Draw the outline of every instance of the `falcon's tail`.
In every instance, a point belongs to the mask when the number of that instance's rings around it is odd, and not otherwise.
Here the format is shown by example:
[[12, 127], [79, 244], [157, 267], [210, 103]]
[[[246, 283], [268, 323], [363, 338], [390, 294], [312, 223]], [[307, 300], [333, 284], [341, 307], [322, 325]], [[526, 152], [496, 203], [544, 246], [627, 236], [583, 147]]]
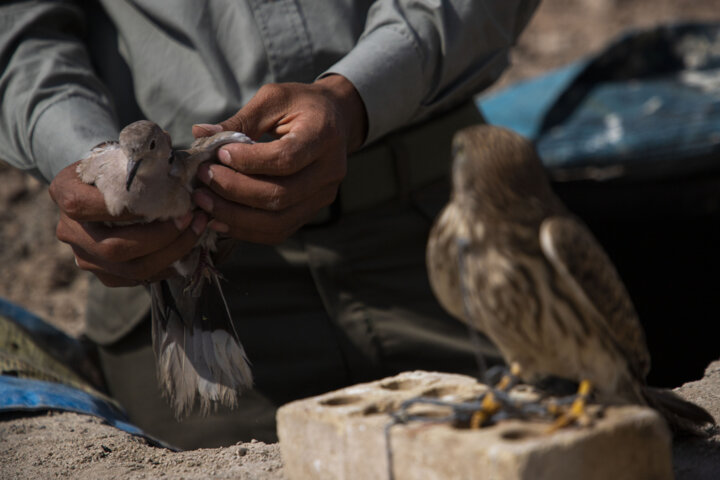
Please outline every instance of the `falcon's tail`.
[[175, 277], [152, 284], [152, 330], [154, 351], [156, 356], [158, 380], [164, 395], [170, 403], [178, 420], [188, 415], [198, 400], [201, 415], [206, 415], [219, 404], [232, 408], [236, 406], [242, 391], [252, 386], [252, 375], [247, 357], [234, 328], [217, 276], [214, 272], [205, 272], [206, 277], [200, 280], [203, 284], [201, 288], [189, 288], [184, 277]]
[[658, 411], [666, 420], [673, 433], [681, 435], [694, 435], [703, 436], [707, 434], [705, 427], [716, 423], [714, 418], [703, 408], [682, 398], [678, 395], [670, 390], [645, 386], [642, 389], [643, 396], [648, 405]]

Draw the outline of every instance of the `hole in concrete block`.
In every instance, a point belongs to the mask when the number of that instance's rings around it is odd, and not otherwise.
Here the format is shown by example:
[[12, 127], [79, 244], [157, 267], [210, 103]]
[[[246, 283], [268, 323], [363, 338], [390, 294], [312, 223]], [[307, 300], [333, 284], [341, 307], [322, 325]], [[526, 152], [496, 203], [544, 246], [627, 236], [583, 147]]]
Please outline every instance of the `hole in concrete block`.
[[376, 404], [372, 404], [364, 409], [362, 413], [362, 415], [367, 416], [381, 414], [386, 412]]
[[435, 398], [439, 398], [450, 395], [458, 395], [458, 388], [454, 386], [445, 386], [443, 387], [435, 387], [422, 392], [421, 396]]
[[537, 433], [529, 429], [517, 428], [512, 428], [504, 431], [500, 434], [502, 439], [513, 441], [521, 440], [532, 437], [537, 435]]
[[407, 379], [402, 380], [394, 380], [390, 381], [380, 384], [380, 387], [387, 390], [397, 391], [402, 390], [408, 390], [415, 387], [419, 384], [419, 380]]
[[320, 401], [320, 405], [331, 406], [342, 406], [352, 404], [360, 401], [362, 397], [358, 396], [347, 395], [345, 396], [341, 396], [333, 397]]

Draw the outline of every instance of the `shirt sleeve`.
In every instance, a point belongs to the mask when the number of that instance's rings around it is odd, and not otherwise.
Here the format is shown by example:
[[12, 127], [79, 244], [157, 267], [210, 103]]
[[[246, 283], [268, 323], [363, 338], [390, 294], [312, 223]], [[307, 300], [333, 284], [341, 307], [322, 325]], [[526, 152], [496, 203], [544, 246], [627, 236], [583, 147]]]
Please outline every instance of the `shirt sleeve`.
[[0, 9], [0, 144], [0, 158], [17, 167], [50, 180], [63, 168], [79, 159], [93, 146], [107, 139], [117, 138], [118, 128], [111, 102], [104, 87], [94, 74], [87, 51], [82, 41], [84, 18], [83, 11], [71, 1], [4, 2]]
[[365, 104], [368, 116], [368, 143], [397, 128], [422, 119], [436, 111], [447, 109], [470, 97], [496, 80], [507, 65], [509, 52], [540, 0], [378, 0], [371, 6], [364, 30], [355, 47], [344, 57], [322, 75], [341, 74], [354, 84]]

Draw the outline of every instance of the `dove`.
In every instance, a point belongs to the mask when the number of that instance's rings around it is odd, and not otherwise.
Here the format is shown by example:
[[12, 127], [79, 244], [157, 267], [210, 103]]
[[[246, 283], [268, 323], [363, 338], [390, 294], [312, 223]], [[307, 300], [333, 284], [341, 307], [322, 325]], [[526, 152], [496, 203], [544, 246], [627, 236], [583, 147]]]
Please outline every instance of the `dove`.
[[[252, 375], [248, 359], [234, 326], [211, 255], [215, 248], [216, 233], [208, 230], [201, 237], [188, 255], [172, 265], [178, 275], [151, 284], [152, 342], [157, 364], [157, 379], [178, 420], [187, 416], [198, 402], [202, 416], [220, 404], [234, 408], [242, 391], [252, 386]], [[197, 168], [203, 162], [213, 160], [219, 147], [234, 142], [253, 143], [243, 133], [226, 131], [195, 140], [188, 150], [173, 150], [170, 135], [153, 122], [142, 120], [127, 125], [120, 133], [118, 141], [106, 141], [95, 147], [78, 164], [76, 171], [82, 181], [96, 186], [103, 195], [108, 212], [117, 216], [126, 209], [147, 221], [164, 220], [182, 216], [193, 209], [191, 193]]]
[[648, 405], [660, 412], [674, 432], [701, 433], [702, 426], [714, 423], [714, 419], [702, 408], [684, 400], [670, 391], [648, 386], [645, 379], [651, 365], [643, 330], [626, 288], [607, 254], [582, 221], [570, 213], [553, 191], [537, 154], [530, 142], [514, 132], [498, 127], [483, 125], [465, 129], [456, 134], [453, 143], [452, 196], [432, 227], [427, 248], [428, 275], [435, 295], [449, 313], [485, 333], [496, 345], [507, 362], [517, 370], [521, 379], [530, 382], [552, 376], [580, 382], [579, 396], [569, 415], [560, 420], [560, 427], [581, 417], [585, 399], [592, 392], [601, 403]]

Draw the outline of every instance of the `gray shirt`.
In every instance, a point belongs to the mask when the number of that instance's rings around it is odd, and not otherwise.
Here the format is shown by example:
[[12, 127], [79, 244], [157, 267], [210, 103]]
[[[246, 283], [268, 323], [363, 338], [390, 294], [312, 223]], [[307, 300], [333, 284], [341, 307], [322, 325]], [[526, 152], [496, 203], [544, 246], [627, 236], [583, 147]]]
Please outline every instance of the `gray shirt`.
[[81, 158], [94, 145], [117, 136], [119, 126], [141, 118], [151, 119], [169, 131], [176, 144], [189, 144], [192, 123], [216, 123], [232, 115], [245, 104], [264, 83], [291, 81], [308, 82], [333, 72], [347, 77], [358, 90], [368, 113], [368, 144], [392, 131], [452, 107], [492, 83], [507, 64], [508, 51], [540, 0], [273, 0], [173, 0], [103, 0], [98, 3], [65, 1], [2, 2], [0, 17], [0, 157], [15, 166], [51, 179], [63, 168]]

